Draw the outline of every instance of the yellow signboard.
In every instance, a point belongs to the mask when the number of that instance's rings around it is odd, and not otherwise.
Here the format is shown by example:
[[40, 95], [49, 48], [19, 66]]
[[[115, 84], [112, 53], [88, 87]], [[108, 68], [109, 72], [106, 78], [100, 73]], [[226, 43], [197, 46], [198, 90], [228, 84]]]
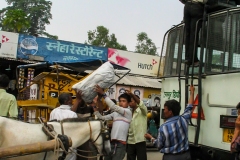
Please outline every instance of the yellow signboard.
[[73, 80], [67, 77], [60, 75], [58, 80], [55, 76], [49, 76], [45, 78], [45, 88], [44, 86], [45, 96], [43, 97], [47, 97], [47, 95], [48, 95], [52, 97], [58, 97], [58, 96], [54, 94], [58, 92], [66, 92], [71, 93], [75, 94], [74, 93], [71, 87], [77, 82], [77, 80]]
[[[38, 75], [34, 78], [32, 83], [37, 86], [36, 87], [36, 88], [34, 92], [33, 92], [31, 88], [30, 89], [30, 93], [34, 93], [36, 97], [34, 99], [28, 100], [18, 100], [18, 106], [23, 108], [24, 114], [24, 119], [26, 122], [27, 118], [27, 112], [30, 110], [36, 110], [38, 114], [37, 113], [36, 117], [39, 115], [46, 118], [47, 121], [51, 110], [58, 106], [59, 106], [58, 99], [59, 94], [66, 92], [71, 94], [74, 95], [76, 94], [74, 90], [72, 90], [72, 86], [79, 81], [82, 77], [74, 75], [66, 74], [59, 72], [61, 73], [43, 72], [42, 73]], [[30, 80], [29, 82], [29, 86], [31, 84]], [[23, 92], [26, 89], [22, 89]]]
[[231, 143], [233, 137], [234, 131], [234, 129], [223, 129], [223, 142], [230, 143]]
[[39, 91], [41, 96], [43, 92], [44, 98], [44, 99], [48, 99], [48, 97], [56, 98], [60, 95], [58, 94], [65, 92], [75, 94], [75, 91], [71, 89], [72, 85], [73, 85], [79, 81], [80, 80], [76, 78], [67, 74], [61, 73], [58, 74], [54, 73], [49, 74], [49, 72], [42, 72], [42, 73], [35, 77], [34, 79], [35, 81], [39, 81], [43, 80], [43, 84], [40, 84], [39, 88], [43, 91]]

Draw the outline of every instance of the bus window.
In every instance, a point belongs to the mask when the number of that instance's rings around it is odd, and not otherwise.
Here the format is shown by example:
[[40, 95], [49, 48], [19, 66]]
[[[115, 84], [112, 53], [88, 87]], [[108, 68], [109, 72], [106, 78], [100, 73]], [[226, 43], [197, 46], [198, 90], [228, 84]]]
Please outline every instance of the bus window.
[[215, 15], [209, 17], [208, 25], [207, 53], [207, 57], [206, 72], [209, 73], [219, 73], [232, 71], [239, 70], [240, 68], [240, 16], [239, 12], [237, 13], [233, 13], [231, 14], [226, 12], [222, 12], [222, 13]]
[[173, 76], [178, 75], [179, 65], [180, 62], [181, 64], [181, 58], [179, 52], [183, 51], [182, 50], [180, 47], [182, 46], [182, 42], [183, 32], [184, 27], [182, 26], [179, 27], [173, 30], [168, 33], [166, 46], [165, 51], [165, 59], [164, 76]]

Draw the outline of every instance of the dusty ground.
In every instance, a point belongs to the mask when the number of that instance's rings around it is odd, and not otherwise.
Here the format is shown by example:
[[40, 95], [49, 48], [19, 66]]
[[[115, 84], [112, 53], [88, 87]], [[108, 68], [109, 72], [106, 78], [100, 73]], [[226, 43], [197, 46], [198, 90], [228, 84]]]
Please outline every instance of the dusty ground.
[[[163, 154], [162, 154], [157, 150], [154, 148], [148, 148], [147, 151], [147, 159], [150, 160], [162, 160], [162, 158]], [[126, 158], [126, 156], [124, 160], [128, 160]]]

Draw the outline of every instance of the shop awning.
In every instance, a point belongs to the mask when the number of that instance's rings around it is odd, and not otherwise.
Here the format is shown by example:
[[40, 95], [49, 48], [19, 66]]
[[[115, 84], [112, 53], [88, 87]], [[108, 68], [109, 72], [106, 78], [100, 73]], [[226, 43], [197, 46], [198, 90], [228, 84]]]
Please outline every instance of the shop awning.
[[143, 77], [130, 76], [126, 76], [122, 78], [117, 84], [126, 85], [134, 86], [143, 87], [153, 88], [160, 89], [162, 88], [162, 84], [160, 83], [160, 79], [155, 79]]
[[12, 61], [25, 63], [34, 64], [32, 63], [37, 63], [37, 61], [26, 60], [24, 59], [20, 59], [8, 58], [0, 57], [0, 62], [8, 60], [6, 61]]
[[[83, 62], [67, 63], [55, 63], [58, 64], [66, 68], [68, 68], [72, 70], [76, 71], [80, 73], [85, 71], [88, 70], [95, 70], [102, 65], [105, 61], [97, 60], [93, 60], [95, 61]], [[129, 69], [115, 64], [112, 64], [115, 70], [125, 70], [129, 71]]]
[[39, 62], [37, 63], [24, 65], [20, 65], [16, 67], [18, 68], [23, 68], [36, 67], [47, 67], [48, 66], [47, 62]]

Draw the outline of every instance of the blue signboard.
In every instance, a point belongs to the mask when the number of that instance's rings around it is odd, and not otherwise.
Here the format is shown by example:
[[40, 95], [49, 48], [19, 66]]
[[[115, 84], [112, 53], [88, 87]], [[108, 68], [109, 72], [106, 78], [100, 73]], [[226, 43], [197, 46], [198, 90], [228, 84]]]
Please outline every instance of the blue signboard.
[[98, 60], [107, 61], [107, 55], [108, 51], [107, 48], [101, 47], [97, 47], [89, 45], [77, 43], [58, 40], [55, 40], [47, 38], [37, 37], [26, 35], [20, 34], [19, 37], [18, 46], [17, 57], [21, 59], [29, 59], [29, 55], [41, 57], [46, 61], [51, 63], [54, 62], [64, 63], [83, 62], [89, 62], [94, 60]]

